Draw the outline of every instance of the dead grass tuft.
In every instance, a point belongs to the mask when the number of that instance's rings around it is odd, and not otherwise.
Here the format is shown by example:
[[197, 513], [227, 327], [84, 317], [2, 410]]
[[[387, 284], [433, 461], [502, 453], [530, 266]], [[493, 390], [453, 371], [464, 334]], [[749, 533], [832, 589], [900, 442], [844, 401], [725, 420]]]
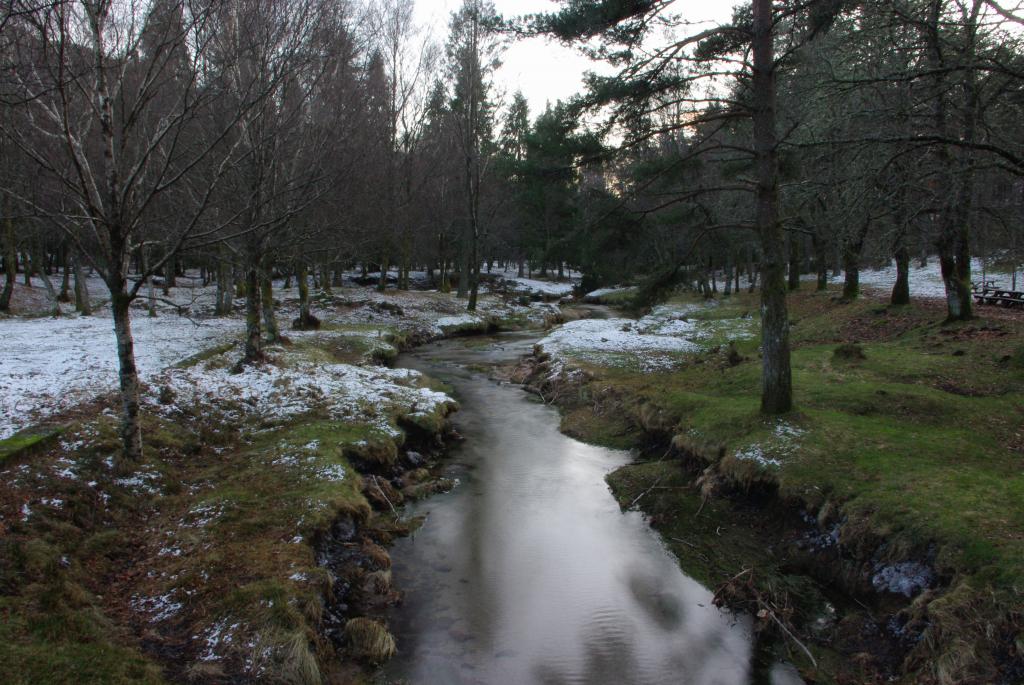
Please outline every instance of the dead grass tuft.
[[350, 645], [351, 651], [355, 657], [373, 663], [382, 663], [393, 657], [397, 650], [394, 638], [382, 624], [372, 619], [360, 617], [347, 621], [345, 628], [345, 635]]

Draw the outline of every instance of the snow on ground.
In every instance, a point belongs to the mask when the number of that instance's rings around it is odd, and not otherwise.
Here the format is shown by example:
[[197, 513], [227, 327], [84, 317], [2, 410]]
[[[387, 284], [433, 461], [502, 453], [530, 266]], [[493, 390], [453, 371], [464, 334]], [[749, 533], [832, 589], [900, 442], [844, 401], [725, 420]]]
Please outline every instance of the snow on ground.
[[934, 574], [930, 568], [920, 563], [910, 561], [889, 565], [877, 564], [872, 580], [872, 584], [876, 590], [899, 594], [909, 598], [932, 586], [934, 579]]
[[420, 374], [416, 371], [375, 366], [363, 367], [340, 363], [320, 363], [296, 361], [283, 368], [273, 365], [248, 366], [240, 373], [231, 373], [229, 363], [211, 360], [191, 367], [169, 369], [155, 378], [154, 382], [170, 389], [176, 405], [209, 405], [235, 401], [238, 407], [236, 419], [255, 417], [260, 420], [284, 421], [308, 412], [315, 407], [325, 407], [333, 418], [371, 424], [382, 433], [391, 435], [395, 431], [386, 421], [386, 414], [380, 410], [382, 406], [400, 406], [412, 414], [434, 412], [438, 406], [453, 402], [446, 394], [415, 386]]
[[514, 290], [518, 292], [523, 292], [532, 295], [563, 297], [571, 295], [576, 284], [572, 281], [560, 282], [540, 280], [514, 276], [507, 276], [502, 279], [514, 283]]
[[407, 292], [392, 290], [380, 292], [372, 288], [346, 288], [333, 290], [338, 303], [350, 305], [348, 309], [326, 308], [315, 307], [315, 313], [326, 324], [363, 324], [397, 328], [426, 337], [440, 337], [456, 329], [484, 324], [488, 319], [502, 319], [521, 318], [535, 325], [542, 325], [560, 312], [556, 304], [532, 303], [528, 306], [509, 303], [492, 295], [481, 295], [476, 313], [466, 313], [466, 302], [451, 295], [432, 291]]
[[[0, 318], [0, 387], [0, 440], [49, 416], [116, 389], [118, 366], [112, 320], [107, 310], [101, 307], [92, 317]], [[366, 330], [336, 332], [341, 335], [361, 335], [384, 344], [383, 333], [392, 328], [414, 333], [425, 339], [440, 337], [465, 327], [485, 326], [489, 320], [517, 318], [541, 325], [558, 313], [557, 306], [540, 303], [524, 306], [508, 303], [494, 296], [481, 296], [478, 313], [465, 313], [465, 302], [447, 294], [432, 292], [378, 292], [372, 288], [335, 288], [334, 298], [323, 304], [314, 300], [314, 311], [327, 326], [361, 324]], [[197, 318], [194, 322], [165, 307], [156, 319], [145, 314], [145, 299], [135, 302], [132, 319], [137, 363], [144, 382], [152, 382], [165, 368], [242, 334], [245, 325], [240, 318]], [[197, 274], [179, 278], [168, 299], [188, 307], [193, 313], [211, 311], [215, 286], [202, 286]], [[294, 316], [296, 289], [278, 289], [276, 295], [286, 301], [278, 311], [279, 325], [285, 330]], [[272, 397], [277, 396], [265, 382], [297, 383], [292, 376], [268, 378], [243, 373], [236, 381], [252, 382]], [[297, 384], [299, 393], [334, 392], [344, 377], [328, 372], [321, 389]], [[247, 401], [261, 401], [232, 381], [221, 379], [218, 390]], [[317, 334], [288, 331], [293, 338]], [[345, 377], [358, 384], [358, 377]]]
[[[942, 279], [939, 259], [931, 256], [925, 266], [919, 266], [918, 260], [912, 260], [909, 271], [909, 288], [912, 297], [935, 299], [945, 299], [945, 287]], [[862, 269], [859, 274], [859, 280], [862, 288], [880, 291], [887, 293], [891, 291], [896, 282], [897, 272], [895, 261], [880, 269]], [[982, 260], [975, 258], [972, 262], [972, 279], [976, 282], [980, 282], [984, 273], [985, 280], [993, 280], [999, 285], [1010, 287], [1011, 277], [1009, 273], [995, 272], [983, 268]], [[830, 276], [829, 282], [835, 284], [843, 284], [845, 273], [841, 273], [837, 276]], [[814, 273], [801, 276], [802, 280], [816, 280]]]
[[745, 319], [717, 319], [707, 320], [691, 317], [695, 312], [715, 304], [666, 304], [654, 308], [651, 313], [638, 320], [620, 318], [600, 319], [586, 319], [567, 323], [540, 341], [539, 345], [558, 361], [563, 362], [570, 358], [605, 365], [636, 364], [643, 370], [668, 370], [681, 363], [685, 354], [698, 352], [708, 347], [710, 341], [721, 338], [742, 339], [753, 335], [752, 321]]
[[[118, 365], [112, 319], [105, 312], [89, 317], [77, 317], [21, 319], [13, 318], [0, 321], [0, 337], [5, 342], [0, 350], [0, 440], [40, 419], [91, 399], [96, 395], [116, 389]], [[132, 322], [135, 341], [136, 358], [142, 378], [146, 380], [170, 365], [242, 332], [243, 323], [235, 319], [210, 319], [194, 322], [186, 318], [168, 314], [152, 318], [136, 313]]]
[[745, 461], [752, 461], [764, 468], [773, 467], [780, 467], [785, 459], [793, 454], [799, 446], [800, 439], [805, 434], [804, 430], [781, 419], [777, 419], [772, 427], [771, 434], [765, 439], [738, 449], [733, 454], [734, 458]]
[[[575, 287], [579, 284], [582, 277], [581, 273], [570, 270], [564, 271], [566, 280], [562, 281], [544, 280], [518, 276], [518, 268], [496, 269], [488, 272], [484, 266], [484, 271], [491, 276], [497, 276], [502, 285], [513, 292], [545, 298], [558, 298], [571, 296]], [[488, 284], [484, 283], [481, 288], [486, 289]]]
[[677, 354], [698, 351], [700, 346], [679, 334], [643, 333], [638, 322], [628, 319], [613, 318], [609, 319], [586, 319], [570, 322], [557, 329], [539, 342], [543, 349], [557, 359], [561, 360], [569, 356], [585, 361], [601, 364], [614, 363], [622, 354], [635, 355], [644, 369], [664, 368], [674, 366]]
[[[184, 276], [177, 277], [175, 286], [165, 295], [160, 284], [154, 288], [157, 310], [175, 312], [179, 306], [194, 312], [212, 313], [215, 302], [216, 284], [204, 286], [198, 272], [193, 271]], [[51, 305], [44, 281], [38, 275], [31, 278], [31, 289], [24, 285], [23, 276], [19, 275], [12, 298], [12, 305], [15, 313], [22, 314], [49, 313]], [[98, 309], [110, 300], [109, 291], [105, 283], [98, 274], [86, 275], [86, 282], [93, 307]], [[146, 308], [149, 291], [148, 286], [144, 286], [134, 306], [138, 308]], [[59, 271], [50, 277], [51, 283], [56, 291], [60, 292], [62, 276]], [[60, 303], [62, 311], [66, 313], [75, 311], [73, 303]], [[74, 281], [72, 276], [71, 285], [73, 298]]]
[[587, 293], [583, 296], [584, 301], [597, 301], [609, 296], [630, 292], [636, 290], [636, 286], [617, 286], [602, 288]]

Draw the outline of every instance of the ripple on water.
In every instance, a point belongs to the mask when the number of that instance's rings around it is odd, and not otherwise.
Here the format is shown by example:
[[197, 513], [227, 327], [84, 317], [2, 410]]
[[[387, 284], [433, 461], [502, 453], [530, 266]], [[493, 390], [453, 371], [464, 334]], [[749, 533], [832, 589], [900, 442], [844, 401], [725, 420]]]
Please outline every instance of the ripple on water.
[[[414, 513], [431, 512], [427, 522], [412, 539], [399, 541], [392, 551], [396, 584], [406, 591], [404, 603], [390, 617], [400, 650], [384, 675], [415, 685], [679, 685], [747, 685], [750, 679], [751, 639], [749, 620], [721, 612], [713, 606], [711, 593], [684, 574], [639, 513], [621, 513], [604, 480], [606, 473], [629, 460], [626, 453], [585, 445], [558, 433], [558, 412], [535, 402], [515, 386], [499, 385], [464, 370], [469, 365], [510, 361], [529, 348], [529, 340], [521, 335], [496, 347], [446, 345], [430, 349], [431, 362], [414, 358], [411, 365], [453, 385], [463, 408], [456, 417], [457, 428], [466, 438], [452, 457], [463, 467], [463, 484], [450, 493], [413, 505]], [[801, 682], [778, 668], [780, 685]], [[451, 364], [461, 364], [463, 373], [451, 373]]]

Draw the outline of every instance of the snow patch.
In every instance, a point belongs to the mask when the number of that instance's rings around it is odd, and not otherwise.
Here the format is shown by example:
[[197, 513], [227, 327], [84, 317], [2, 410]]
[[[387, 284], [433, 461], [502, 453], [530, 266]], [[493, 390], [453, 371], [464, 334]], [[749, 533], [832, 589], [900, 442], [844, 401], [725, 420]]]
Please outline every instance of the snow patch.
[[741, 460], [755, 462], [764, 467], [781, 467], [782, 463], [779, 459], [768, 456], [760, 444], [755, 443], [744, 448], [735, 451], [734, 457]]
[[155, 622], [160, 622], [169, 619], [178, 613], [182, 607], [182, 603], [174, 601], [174, 593], [173, 591], [163, 595], [154, 597], [148, 597], [136, 595], [131, 598], [129, 602], [131, 607], [137, 612], [148, 614], [150, 619]]
[[[118, 387], [118, 365], [112, 320], [108, 314], [100, 313], [91, 317], [71, 316], [61, 318], [7, 319], [0, 321], [0, 334], [5, 340], [4, 354], [0, 358], [0, 440], [8, 437], [22, 428], [48, 416], [71, 408]], [[135, 316], [132, 321], [137, 363], [142, 380], [147, 381], [168, 366], [242, 331], [242, 322], [235, 319], [207, 319], [198, 324], [180, 316], [167, 315], [154, 318]]]
[[934, 575], [930, 568], [917, 562], [902, 562], [897, 564], [883, 565], [877, 565], [872, 580], [872, 586], [879, 591], [885, 591], [896, 594], [901, 594], [909, 598], [930, 587], [934, 581]]
[[560, 359], [570, 356], [598, 363], [606, 363], [613, 360], [614, 355], [625, 353], [636, 355], [642, 367], [649, 370], [670, 368], [677, 363], [676, 354], [697, 352], [700, 348], [697, 344], [681, 336], [660, 334], [656, 332], [642, 333], [641, 323], [628, 319], [613, 318], [609, 319], [585, 319], [567, 323], [540, 341], [539, 345], [547, 352]]

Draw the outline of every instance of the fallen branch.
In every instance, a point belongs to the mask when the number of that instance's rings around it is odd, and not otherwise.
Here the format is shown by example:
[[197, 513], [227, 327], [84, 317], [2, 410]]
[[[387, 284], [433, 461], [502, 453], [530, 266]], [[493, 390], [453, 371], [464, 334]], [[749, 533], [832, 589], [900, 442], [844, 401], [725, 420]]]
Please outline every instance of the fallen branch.
[[709, 499], [706, 495], [702, 500], [701, 504], [697, 511], [694, 515], [695, 518], [699, 516], [703, 510]]
[[372, 475], [373, 482], [374, 486], [377, 490], [383, 499], [386, 501], [394, 515], [395, 515], [396, 521], [400, 519], [400, 516], [395, 507], [379, 484], [377, 475]]
[[658, 486], [663, 478], [663, 476], [657, 479], [652, 486], [643, 492], [638, 495], [630, 504], [630, 508], [633, 508], [641, 499]]
[[789, 638], [795, 642], [804, 652], [810, 660], [815, 669], [818, 667], [816, 660], [811, 652], [785, 625], [775, 614], [772, 610], [766, 608], [758, 612], [758, 616], [763, 618], [765, 614], [773, 620]]

